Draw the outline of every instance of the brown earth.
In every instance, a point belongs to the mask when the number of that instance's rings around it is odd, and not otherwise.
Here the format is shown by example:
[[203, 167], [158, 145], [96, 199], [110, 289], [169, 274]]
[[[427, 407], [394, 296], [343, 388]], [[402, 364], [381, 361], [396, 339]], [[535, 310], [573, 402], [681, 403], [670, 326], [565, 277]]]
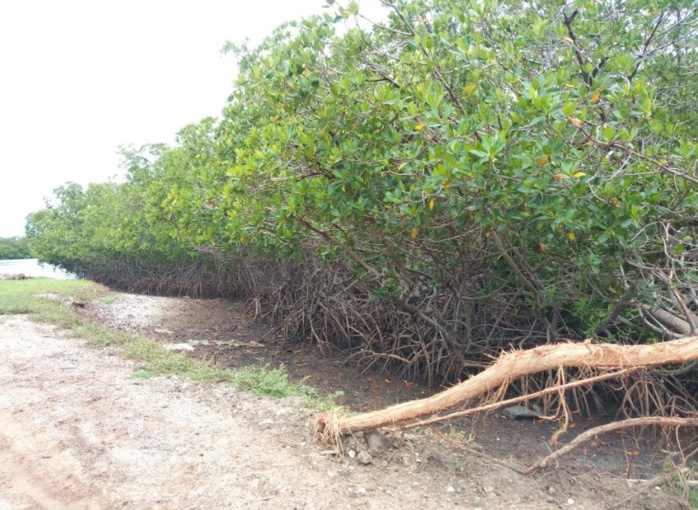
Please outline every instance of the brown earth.
[[[313, 413], [292, 400], [274, 400], [243, 393], [226, 384], [194, 384], [174, 378], [134, 379], [135, 364], [104, 350], [90, 349], [54, 328], [32, 324], [26, 318], [13, 316], [0, 319], [0, 509], [72, 509], [149, 508], [165, 509], [230, 508], [348, 508], [405, 509], [446, 508], [587, 509], [608, 508], [632, 494], [634, 486], [623, 477], [648, 478], [653, 458], [659, 462], [664, 455], [649, 448], [650, 442], [615, 435], [586, 453], [560, 460], [557, 466], [529, 478], [421, 434], [409, 434], [398, 446], [375, 458], [373, 465], [359, 465], [355, 459], [327, 456], [310, 443], [308, 422]], [[220, 300], [197, 300], [120, 295], [113, 304], [89, 303], [85, 312], [118, 328], [145, 334], [167, 343], [191, 339], [260, 340], [263, 330], [248, 321], [240, 305]], [[268, 337], [263, 348], [198, 348], [193, 354], [228, 365], [284, 363], [293, 377], [312, 376], [305, 380], [326, 392], [345, 390], [344, 403], [357, 410], [419, 395], [427, 389], [407, 385], [394, 376], [369, 372], [362, 376], [355, 368], [343, 366], [338, 356], [320, 357], [313, 348], [291, 349]], [[458, 423], [461, 430], [473, 433], [480, 449], [499, 458], [527, 462], [548, 452], [543, 436], [549, 437], [552, 426], [492, 419]], [[624, 508], [681, 508], [679, 500], [655, 489], [632, 502]]]
[[[185, 342], [189, 340], [238, 340], [242, 342], [261, 341], [263, 348], [239, 348], [199, 346], [189, 355], [225, 367], [262, 366], [284, 366], [293, 380], [302, 381], [326, 395], [341, 392], [336, 401], [352, 411], [361, 412], [378, 409], [397, 403], [431, 395], [446, 387], [429, 388], [418, 381], [407, 381], [398, 374], [380, 370], [380, 366], [360, 369], [342, 352], [322, 350], [315, 344], [289, 345], [271, 333], [269, 326], [250, 320], [244, 303], [221, 299], [186, 299], [125, 294], [120, 294], [114, 303], [106, 305], [98, 301], [85, 310], [85, 314], [115, 328], [153, 338], [163, 344]], [[559, 429], [556, 422], [533, 422], [529, 420], [502, 420], [496, 415], [452, 421], [445, 428], [468, 437], [472, 435], [481, 446], [500, 459], [513, 458], [524, 464], [530, 464], [551, 452], [546, 441]], [[649, 477], [662, 467], [667, 458], [663, 443], [657, 441], [648, 430], [644, 436], [625, 432], [605, 437], [585, 450], [580, 450], [566, 460], [567, 468], [573, 471], [594, 468], [606, 470], [617, 476], [635, 479]], [[616, 413], [610, 409], [591, 416], [583, 416], [575, 411], [576, 421], [560, 441], [571, 440], [576, 434], [614, 419]]]

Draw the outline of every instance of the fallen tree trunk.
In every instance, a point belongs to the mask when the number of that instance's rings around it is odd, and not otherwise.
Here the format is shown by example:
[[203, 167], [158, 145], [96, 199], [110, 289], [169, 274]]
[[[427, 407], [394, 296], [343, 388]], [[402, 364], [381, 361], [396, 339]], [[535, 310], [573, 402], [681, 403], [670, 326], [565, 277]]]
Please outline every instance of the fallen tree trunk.
[[566, 343], [542, 346], [532, 349], [505, 353], [486, 370], [467, 380], [428, 398], [401, 403], [384, 409], [354, 416], [342, 416], [327, 414], [317, 417], [314, 424], [317, 439], [329, 444], [338, 445], [341, 437], [347, 434], [389, 426], [398, 426], [416, 419], [431, 415], [466, 404], [494, 389], [505, 385], [522, 377], [547, 370], [570, 367], [584, 367], [603, 370], [658, 366], [668, 364], [684, 363], [698, 359], [698, 335], [662, 343], [635, 346], [583, 343]]
[[633, 372], [635, 368], [629, 368], [605, 373], [597, 376], [582, 379], [558, 386], [552, 386], [531, 394], [527, 394], [522, 396], [489, 404], [463, 410], [445, 415], [440, 415], [424, 420], [416, 420], [402, 425], [396, 428], [402, 430], [424, 426], [431, 425], [435, 423], [482, 412], [491, 412], [492, 410], [530, 400], [554, 393], [561, 393], [569, 389], [576, 388], [611, 379], [615, 379]]

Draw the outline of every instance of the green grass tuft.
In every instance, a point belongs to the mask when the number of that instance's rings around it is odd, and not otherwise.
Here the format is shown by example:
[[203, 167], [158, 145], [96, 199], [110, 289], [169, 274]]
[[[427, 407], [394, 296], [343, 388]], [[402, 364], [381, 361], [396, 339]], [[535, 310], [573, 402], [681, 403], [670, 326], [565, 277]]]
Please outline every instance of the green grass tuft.
[[136, 370], [132, 375], [133, 378], [145, 379], [153, 377], [156, 375], [152, 371], [146, 370], [140, 369], [142, 370]]
[[245, 367], [231, 372], [228, 380], [241, 388], [253, 391], [256, 393], [272, 397], [285, 397], [295, 394], [295, 387], [289, 380], [287, 374], [283, 368], [271, 369], [267, 367]]

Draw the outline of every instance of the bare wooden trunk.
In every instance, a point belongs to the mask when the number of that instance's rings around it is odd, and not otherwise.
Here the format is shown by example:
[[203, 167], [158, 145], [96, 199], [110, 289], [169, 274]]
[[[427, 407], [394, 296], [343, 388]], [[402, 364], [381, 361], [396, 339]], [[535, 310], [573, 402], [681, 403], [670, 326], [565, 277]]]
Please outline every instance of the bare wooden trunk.
[[533, 349], [505, 353], [486, 370], [440, 393], [424, 399], [406, 402], [373, 412], [352, 416], [321, 415], [315, 419], [315, 432], [329, 443], [335, 443], [334, 439], [346, 434], [389, 426], [398, 426], [407, 422], [469, 403], [488, 392], [529, 374], [565, 367], [587, 367], [601, 370], [656, 366], [668, 364], [684, 363], [698, 359], [698, 335], [662, 343], [633, 346], [584, 343], [565, 343], [541, 346]]

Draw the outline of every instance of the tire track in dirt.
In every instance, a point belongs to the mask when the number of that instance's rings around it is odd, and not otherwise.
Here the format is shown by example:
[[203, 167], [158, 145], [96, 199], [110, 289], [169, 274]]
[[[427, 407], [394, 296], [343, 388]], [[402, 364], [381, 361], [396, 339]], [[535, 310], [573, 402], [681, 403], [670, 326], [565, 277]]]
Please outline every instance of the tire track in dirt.
[[[1, 486], [7, 484], [11, 489], [10, 497], [15, 501], [7, 508], [40, 508], [49, 510], [78, 509], [98, 509], [107, 506], [101, 494], [82, 483], [72, 472], [72, 464], [61, 459], [60, 452], [40, 435], [34, 435], [27, 439], [16, 422], [9, 422], [3, 416], [0, 421], [0, 478], [5, 482]], [[47, 459], [56, 459], [49, 463]]]

